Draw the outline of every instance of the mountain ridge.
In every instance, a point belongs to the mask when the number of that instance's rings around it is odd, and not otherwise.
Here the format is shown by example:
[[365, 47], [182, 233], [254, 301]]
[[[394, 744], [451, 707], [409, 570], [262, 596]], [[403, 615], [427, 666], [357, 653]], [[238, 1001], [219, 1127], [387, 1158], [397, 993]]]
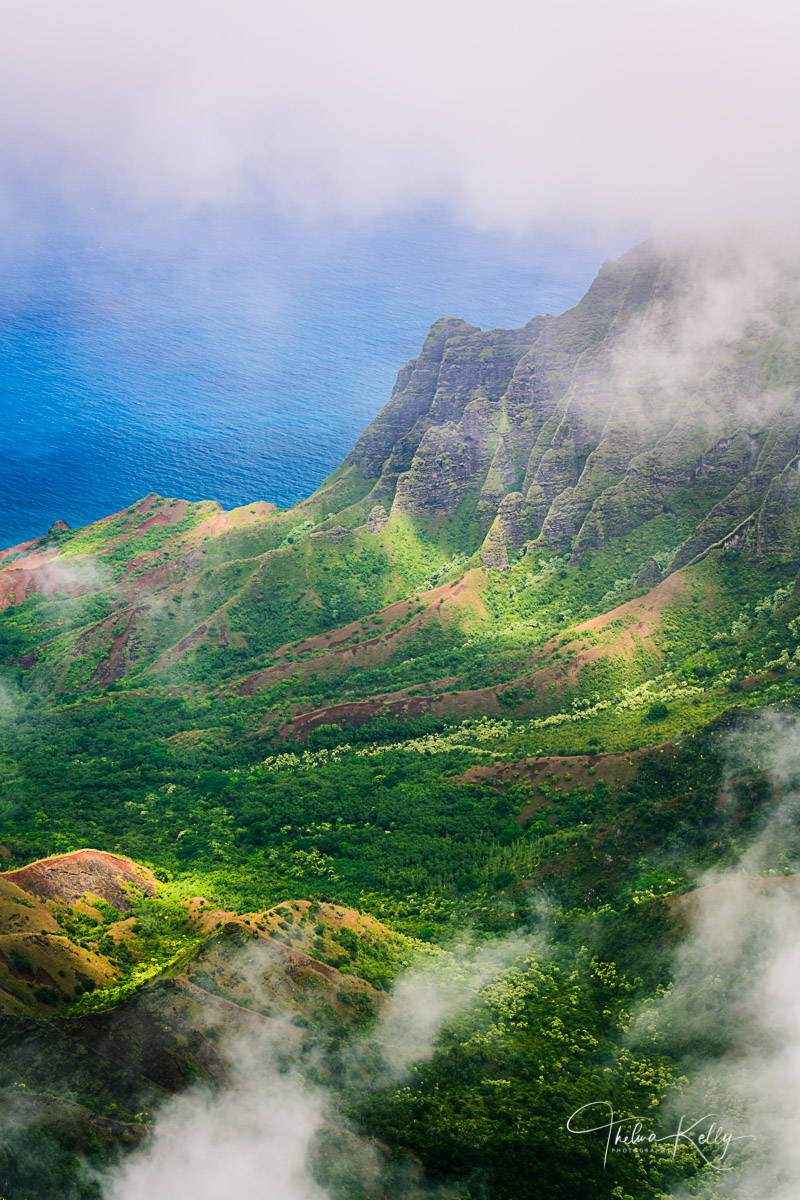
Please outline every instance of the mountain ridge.
[[[775, 345], [797, 312], [797, 280], [791, 280], [789, 309], [765, 324], [756, 306], [752, 316], [764, 326], [738, 345], [743, 362], [718, 362], [727, 331], [723, 328], [698, 346], [691, 343], [683, 377], [658, 420], [651, 408], [664, 398], [664, 387], [653, 377], [636, 381], [631, 359], [646, 359], [658, 338], [669, 342], [687, 334], [679, 326], [703, 307], [705, 298], [691, 293], [725, 284], [739, 291], [747, 285], [747, 267], [738, 262], [715, 264], [709, 282], [689, 256], [675, 258], [648, 243], [603, 266], [580, 304], [559, 317], [535, 318], [520, 330], [480, 331], [451, 319], [435, 323], [419, 357], [402, 368], [390, 400], [321, 492], [329, 501], [357, 475], [371, 486], [366, 499], [387, 509], [425, 517], [453, 515], [470, 490], [477, 492], [476, 521], [484, 533], [482, 560], [488, 566], [507, 566], [507, 556], [532, 540], [555, 550], [571, 543], [576, 562], [592, 548], [658, 514], [675, 490], [704, 478], [728, 491], [709, 516], [735, 526], [745, 504], [760, 508], [769, 485], [797, 454], [796, 388], [798, 380], [797, 346], [784, 359], [780, 383], [796, 390], [776, 406]], [[692, 406], [714, 416], [714, 427], [692, 419]], [[786, 276], [774, 285], [781, 305], [787, 282]], [[690, 560], [681, 546], [676, 548], [676, 566]], [[737, 399], [725, 409], [725, 389]], [[759, 400], [767, 396], [766, 412], [757, 412]]]

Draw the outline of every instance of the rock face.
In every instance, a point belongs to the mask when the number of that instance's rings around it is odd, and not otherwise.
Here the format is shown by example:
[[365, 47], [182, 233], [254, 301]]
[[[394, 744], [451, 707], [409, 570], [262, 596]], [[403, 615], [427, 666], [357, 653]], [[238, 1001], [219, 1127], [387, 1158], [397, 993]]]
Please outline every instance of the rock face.
[[431, 328], [418, 358], [406, 365], [399, 373], [391, 398], [360, 438], [345, 463], [354, 466], [366, 480], [374, 481], [373, 493], [377, 502], [386, 497], [391, 505], [399, 475], [409, 470], [427, 425], [431, 423], [429, 416], [437, 391], [440, 375], [447, 373], [447, 366], [443, 361], [449, 346], [449, 360], [456, 358], [462, 345], [469, 336], [480, 332], [476, 327], [458, 319], [446, 318], [436, 322]]
[[374, 534], [381, 532], [388, 522], [389, 518], [388, 514], [382, 505], [376, 505], [371, 509], [366, 525], [367, 532]]
[[345, 540], [350, 535], [350, 530], [340, 525], [336, 525], [325, 531], [324, 535], [328, 541], [334, 544], [338, 544]]
[[503, 498], [495, 518], [483, 544], [481, 557], [483, 566], [506, 568], [509, 564], [508, 551], [519, 551], [530, 538], [536, 527], [532, 507], [520, 491], [510, 493]]
[[657, 562], [654, 558], [650, 557], [643, 563], [636, 581], [636, 589], [649, 590], [657, 586], [664, 579], [660, 568]]
[[685, 513], [687, 490], [696, 498], [693, 524], [683, 521], [670, 569], [679, 567], [719, 542], [752, 514], [761, 514], [748, 551], [774, 563], [800, 557], [800, 524], [793, 515], [800, 503], [800, 478], [794, 461], [800, 450], [800, 264], [779, 263], [765, 252], [754, 262], [753, 247], [674, 253], [648, 243], [603, 266], [581, 303], [558, 317], [536, 317], [521, 329], [483, 331], [451, 317], [434, 323], [419, 355], [400, 372], [390, 400], [325, 487], [329, 512], [351, 505], [357, 479], [361, 521], [376, 529], [384, 513], [436, 520], [469, 510], [483, 538], [483, 564], [502, 566], [528, 540], [579, 561], [586, 555], [658, 518]]
[[772, 565], [791, 563], [797, 559], [800, 545], [800, 459], [794, 459], [770, 484], [762, 506], [756, 531], [755, 552], [757, 557]]

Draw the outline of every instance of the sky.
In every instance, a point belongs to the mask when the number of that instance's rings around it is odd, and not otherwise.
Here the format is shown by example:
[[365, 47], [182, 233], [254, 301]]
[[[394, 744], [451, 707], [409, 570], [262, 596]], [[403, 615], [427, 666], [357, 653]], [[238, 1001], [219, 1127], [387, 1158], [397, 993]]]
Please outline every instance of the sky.
[[515, 0], [411, 0], [391, 7], [366, 0], [227, 0], [115, 0], [44, 0], [8, 8], [0, 54], [0, 141], [9, 210], [18, 218], [19, 183], [46, 182], [98, 221], [116, 210], [187, 210], [203, 204], [230, 206], [248, 200], [295, 218], [320, 221], [336, 214], [359, 222], [439, 206], [470, 226], [513, 231], [554, 222], [597, 231], [624, 226], [680, 230], [756, 221], [793, 226], [800, 196], [798, 39], [800, 12], [785, 0], [757, 4], [740, 0], [567, 1], [557, 5]]

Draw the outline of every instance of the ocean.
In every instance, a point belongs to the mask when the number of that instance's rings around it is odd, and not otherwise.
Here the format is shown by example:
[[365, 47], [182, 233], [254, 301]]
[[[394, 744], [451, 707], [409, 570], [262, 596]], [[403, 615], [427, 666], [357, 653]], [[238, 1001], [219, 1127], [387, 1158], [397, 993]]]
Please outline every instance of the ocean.
[[121, 229], [103, 220], [96, 229], [41, 225], [6, 247], [0, 280], [0, 547], [43, 534], [58, 518], [78, 526], [118, 510], [150, 491], [191, 499], [217, 499], [226, 507], [264, 498], [286, 508], [308, 494], [338, 465], [389, 396], [398, 369], [418, 352], [430, 323], [442, 315], [459, 316], [483, 328], [522, 325], [538, 312], [560, 312], [579, 300], [603, 259], [628, 247], [571, 245], [569, 239], [511, 238], [458, 228], [442, 216], [388, 223], [365, 230], [347, 226], [310, 229], [252, 214], [200, 213], [165, 226], [150, 221]]

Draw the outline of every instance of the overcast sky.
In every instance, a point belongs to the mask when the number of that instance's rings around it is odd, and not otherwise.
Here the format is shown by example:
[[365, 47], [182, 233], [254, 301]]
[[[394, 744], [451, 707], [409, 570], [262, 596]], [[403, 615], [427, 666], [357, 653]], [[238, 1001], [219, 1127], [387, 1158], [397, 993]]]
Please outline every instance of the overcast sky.
[[145, 209], [248, 202], [306, 217], [344, 216], [360, 221], [441, 206], [469, 225], [514, 231], [551, 222], [660, 229], [757, 221], [792, 228], [800, 205], [800, 37], [800, 9], [787, 1], [695, 0], [527, 0], [405, 0], [400, 4], [353, 0], [34, 0], [6, 6], [0, 54], [0, 149], [7, 206], [33, 185], [69, 194], [77, 206], [125, 203]]

